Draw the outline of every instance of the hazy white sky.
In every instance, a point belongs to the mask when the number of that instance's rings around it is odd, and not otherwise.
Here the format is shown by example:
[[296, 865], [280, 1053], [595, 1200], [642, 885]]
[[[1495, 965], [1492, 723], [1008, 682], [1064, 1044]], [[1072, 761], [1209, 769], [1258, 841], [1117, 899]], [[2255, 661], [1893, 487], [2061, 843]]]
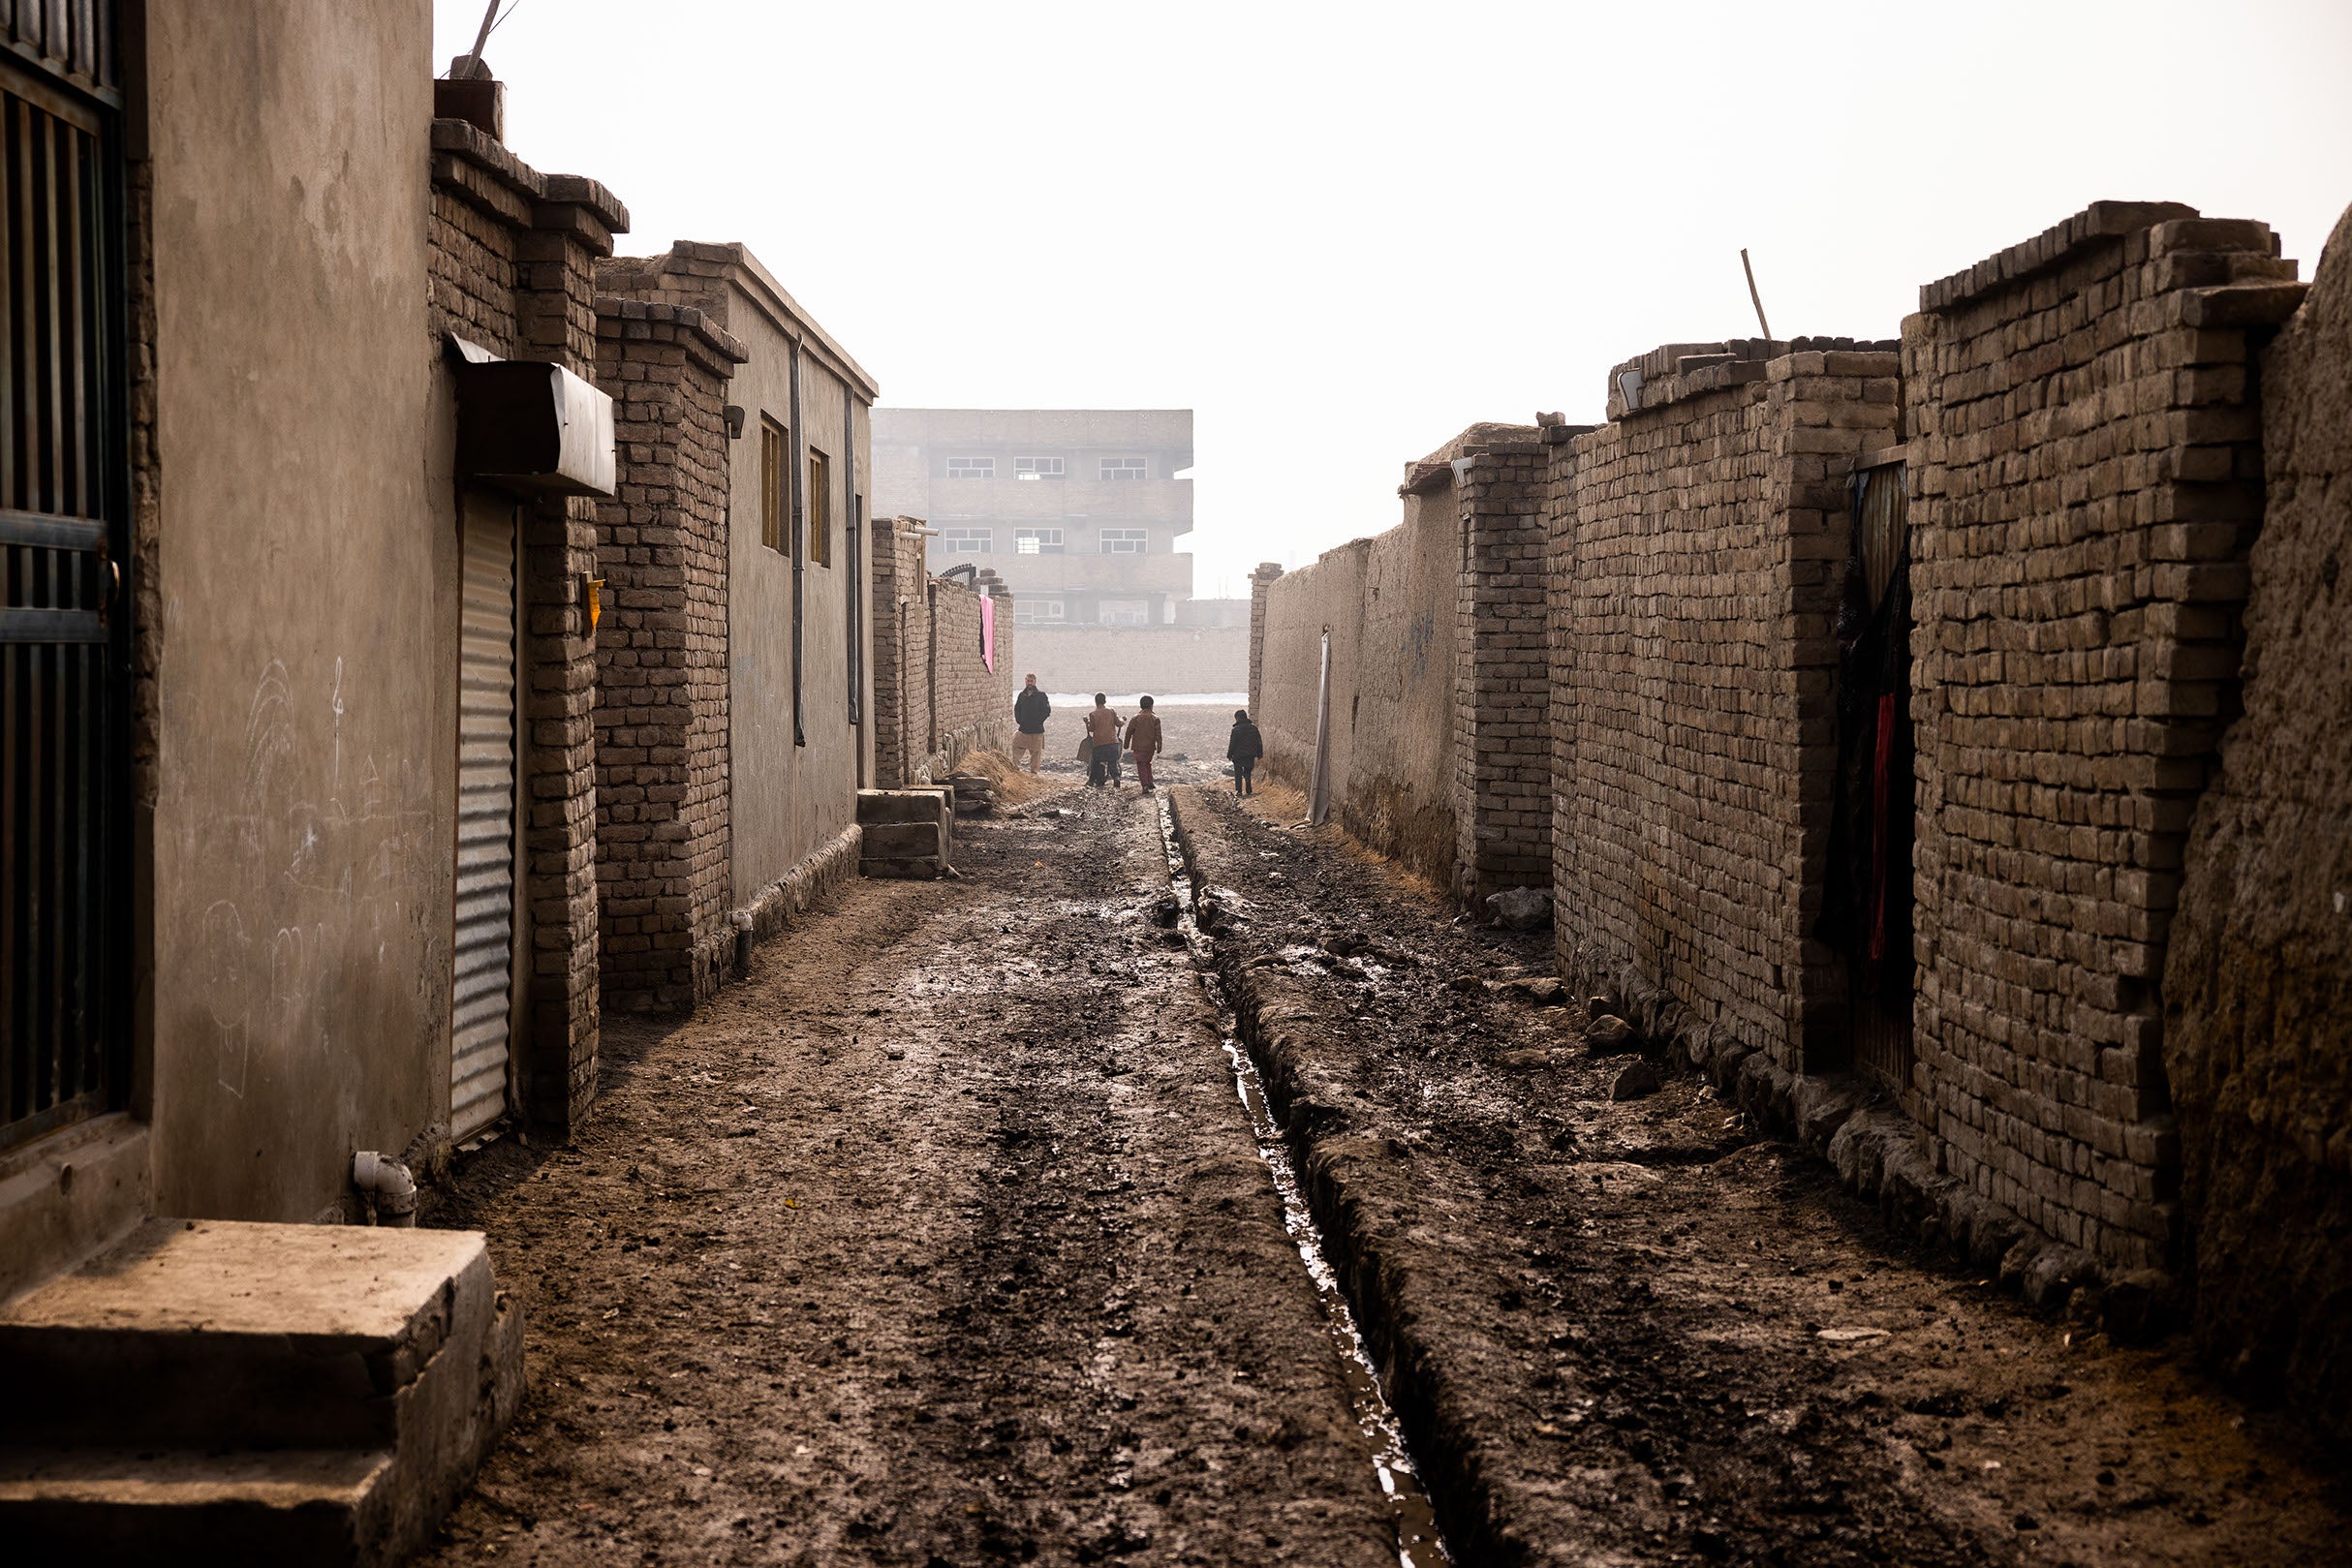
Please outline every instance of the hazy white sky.
[[[1741, 4], [1037, 3], [519, 0], [485, 53], [509, 88], [509, 144], [542, 170], [599, 177], [632, 209], [631, 254], [688, 238], [744, 240], [879, 380], [888, 405], [1194, 408], [1197, 594], [1239, 593], [1257, 560], [1295, 564], [1397, 520], [1400, 468], [1475, 419], [1599, 418], [1608, 365], [1661, 343], [1756, 334], [1737, 252], [1749, 246], [1776, 333], [1894, 337], [1919, 288], [2102, 199], [2169, 200], [2274, 225], [2306, 275], [2352, 193], [2352, 0]], [[436, 0], [437, 71], [472, 44], [484, 0]]]

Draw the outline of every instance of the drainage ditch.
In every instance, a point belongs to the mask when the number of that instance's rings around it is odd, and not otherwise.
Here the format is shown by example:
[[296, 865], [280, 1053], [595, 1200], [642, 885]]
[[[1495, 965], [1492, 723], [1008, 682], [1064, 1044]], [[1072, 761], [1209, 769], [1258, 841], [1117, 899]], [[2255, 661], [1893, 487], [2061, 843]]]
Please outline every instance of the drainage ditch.
[[1337, 1275], [1329, 1261], [1303, 1192], [1281, 1127], [1273, 1116], [1257, 1069], [1240, 1040], [1207, 938], [1194, 921], [1194, 889], [1177, 839], [1169, 796], [1160, 795], [1158, 820], [1169, 877], [1177, 899], [1178, 924], [1198, 978], [1217, 1012], [1222, 1042], [1257, 1145], [1282, 1201], [1285, 1227], [1314, 1284], [1346, 1374], [1356, 1427], [1390, 1508], [1402, 1568], [1436, 1568], [1453, 1562], [1437, 1526], [1434, 1511]]

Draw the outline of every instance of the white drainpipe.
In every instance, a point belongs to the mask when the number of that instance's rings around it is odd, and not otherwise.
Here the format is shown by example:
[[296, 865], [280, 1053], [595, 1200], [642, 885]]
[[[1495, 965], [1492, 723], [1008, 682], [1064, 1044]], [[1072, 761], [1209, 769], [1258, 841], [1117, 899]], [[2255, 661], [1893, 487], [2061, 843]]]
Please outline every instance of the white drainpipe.
[[357, 1189], [374, 1197], [380, 1224], [400, 1228], [414, 1228], [418, 1191], [411, 1172], [403, 1163], [375, 1152], [356, 1153], [353, 1163], [353, 1181]]

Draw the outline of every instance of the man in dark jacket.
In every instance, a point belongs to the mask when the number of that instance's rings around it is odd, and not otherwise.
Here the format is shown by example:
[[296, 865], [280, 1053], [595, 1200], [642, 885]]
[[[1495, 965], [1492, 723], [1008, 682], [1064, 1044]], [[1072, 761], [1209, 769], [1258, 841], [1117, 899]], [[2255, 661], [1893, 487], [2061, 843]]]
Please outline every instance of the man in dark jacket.
[[1036, 674], [1026, 675], [1024, 690], [1015, 697], [1014, 712], [1017, 732], [1012, 746], [1016, 771], [1024, 754], [1029, 758], [1029, 771], [1034, 774], [1040, 770], [1043, 752], [1043, 731], [1051, 711], [1049, 697], [1037, 687]]
[[1233, 763], [1237, 796], [1253, 794], [1253, 773], [1255, 762], [1263, 753], [1262, 741], [1258, 730], [1245, 710], [1236, 710], [1228, 744], [1228, 759]]

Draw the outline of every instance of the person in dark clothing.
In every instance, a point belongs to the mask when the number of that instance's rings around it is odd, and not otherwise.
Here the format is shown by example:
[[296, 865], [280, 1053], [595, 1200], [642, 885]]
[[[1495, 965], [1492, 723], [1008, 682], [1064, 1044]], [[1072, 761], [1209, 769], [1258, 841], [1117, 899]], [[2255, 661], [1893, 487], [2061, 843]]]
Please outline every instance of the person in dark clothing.
[[1037, 685], [1035, 673], [1026, 676], [1024, 690], [1015, 697], [1014, 710], [1017, 730], [1013, 750], [1016, 770], [1024, 754], [1029, 758], [1029, 771], [1034, 774], [1040, 770], [1043, 752], [1043, 730], [1052, 711], [1048, 696]]
[[1255, 762], [1263, 753], [1262, 741], [1258, 730], [1245, 710], [1236, 710], [1228, 743], [1227, 757], [1233, 764], [1237, 796], [1253, 793], [1253, 775]]

